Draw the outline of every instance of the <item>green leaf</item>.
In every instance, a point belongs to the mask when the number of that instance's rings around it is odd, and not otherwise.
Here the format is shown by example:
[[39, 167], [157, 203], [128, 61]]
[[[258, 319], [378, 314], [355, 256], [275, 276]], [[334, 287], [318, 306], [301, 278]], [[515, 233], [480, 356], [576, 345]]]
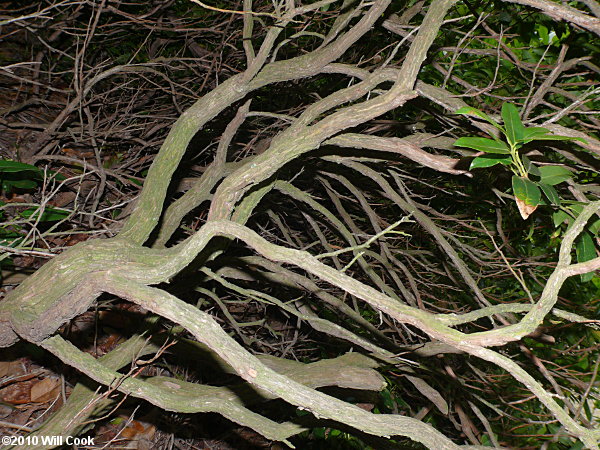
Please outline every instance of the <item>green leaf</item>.
[[326, 436], [326, 429], [324, 428], [314, 428], [312, 431], [313, 435], [318, 439], [324, 439]]
[[516, 197], [521, 200], [525, 203], [532, 206], [536, 206], [540, 204], [541, 196], [541, 192], [537, 185], [528, 179], [526, 178], [519, 177], [515, 175], [512, 178], [512, 182], [513, 192]]
[[[39, 219], [40, 222], [44, 222], [59, 221], [64, 219], [68, 217], [69, 213], [66, 211], [64, 211], [50, 207], [45, 207], [44, 211]], [[20, 215], [25, 218], [29, 218], [35, 214], [36, 220], [39, 215], [39, 208], [30, 208], [21, 212]]]
[[19, 172], [28, 171], [35, 172], [38, 176], [42, 172], [35, 166], [10, 160], [0, 160], [0, 172], [6, 172], [4, 173], [15, 172]]
[[556, 190], [551, 186], [542, 182], [537, 183], [537, 184], [541, 189], [550, 202], [555, 205], [560, 206], [560, 198]]
[[548, 31], [546, 27], [542, 25], [538, 25], [536, 28], [537, 33], [538, 32], [540, 39], [544, 45], [548, 45], [549, 41], [549, 36]]
[[559, 211], [554, 212], [552, 216], [553, 220], [554, 226], [557, 227], [563, 223], [566, 221], [564, 220], [568, 220], [572, 217], [569, 214], [562, 210], [557, 210]]
[[597, 236], [600, 229], [600, 219], [598, 219], [594, 221], [588, 226], [588, 231], [594, 235], [595, 236]]
[[585, 371], [587, 371], [589, 367], [589, 359], [585, 356], [581, 358], [576, 365], [581, 369]]
[[582, 142], [587, 144], [587, 141], [585, 139], [578, 137], [572, 137], [559, 135], [545, 134], [543, 134], [538, 135], [533, 135], [535, 136], [527, 141], [528, 142], [534, 140], [560, 141], [574, 140]]
[[574, 203], [569, 206], [569, 209], [574, 213], [572, 214], [576, 217], [580, 215], [582, 213], [584, 205], [581, 203]]
[[474, 116], [481, 118], [485, 120], [489, 123], [503, 132], [505, 132], [503, 128], [489, 116], [485, 113], [475, 108], [471, 107], [463, 107], [454, 112], [458, 114]]
[[583, 404], [584, 409], [586, 416], [587, 417], [589, 421], [593, 420], [593, 414], [587, 401], [584, 401]]
[[465, 147], [488, 153], [501, 154], [510, 154], [510, 151], [508, 147], [505, 143], [486, 138], [474, 137], [461, 137], [453, 144], [456, 146]]
[[508, 140], [511, 144], [515, 144], [522, 140], [524, 136], [524, 131], [525, 129], [520, 119], [518, 110], [513, 104], [509, 103], [504, 103], [502, 107], [502, 116], [506, 130], [506, 135]]
[[558, 184], [567, 180], [571, 178], [573, 174], [569, 170], [562, 166], [544, 166], [539, 168], [541, 176], [541, 182], [552, 186]]
[[11, 189], [14, 188], [22, 190], [29, 190], [37, 188], [38, 184], [36, 181], [32, 180], [6, 180], [5, 182]]
[[521, 158], [525, 168], [527, 171], [529, 173], [536, 176], [541, 177], [541, 174], [538, 167], [534, 165], [528, 157], [523, 155]]
[[4, 241], [4, 242], [8, 239], [12, 239], [21, 237], [23, 236], [14, 231], [8, 230], [3, 228], [1, 229], [0, 230], [0, 241]]
[[550, 133], [550, 130], [546, 128], [542, 127], [526, 127], [524, 130], [524, 137], [530, 137], [530, 136], [542, 134], [546, 134]]
[[[579, 237], [576, 244], [576, 251], [577, 259], [578, 263], [582, 263], [593, 259], [597, 256], [595, 247], [593, 239], [591, 235], [585, 230]], [[586, 282], [592, 279], [594, 275], [593, 271], [581, 275], [582, 282]]]
[[58, 181], [63, 181], [67, 179], [67, 177], [59, 172], [48, 170], [48, 176], [53, 178]]
[[474, 158], [470, 165], [469, 170], [483, 168], [491, 167], [498, 164], [509, 165], [513, 162], [510, 158], [498, 155], [485, 155], [487, 156], [482, 156]]
[[543, 136], [549, 134], [550, 130], [540, 127], [529, 127], [524, 129], [524, 133], [521, 142], [526, 143], [536, 140], [539, 136]]

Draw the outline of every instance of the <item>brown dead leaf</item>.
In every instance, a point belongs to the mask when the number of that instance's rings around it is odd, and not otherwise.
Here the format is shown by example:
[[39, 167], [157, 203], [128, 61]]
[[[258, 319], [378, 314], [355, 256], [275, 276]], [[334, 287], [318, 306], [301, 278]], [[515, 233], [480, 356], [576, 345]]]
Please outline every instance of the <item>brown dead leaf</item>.
[[121, 437], [122, 437], [131, 441], [125, 447], [130, 449], [145, 450], [150, 450], [156, 446], [153, 443], [153, 439], [156, 432], [156, 429], [154, 425], [141, 421], [134, 420], [126, 427], [125, 427], [121, 433]]
[[366, 411], [372, 411], [375, 405], [371, 403], [356, 403], [356, 406]]
[[537, 209], [537, 205], [533, 206], [526, 203], [522, 200], [516, 197], [516, 201], [521, 217], [525, 220]]
[[126, 315], [120, 313], [119, 311], [103, 310], [98, 313], [98, 317], [102, 322], [102, 324], [116, 329], [130, 329], [132, 325], [131, 319]]
[[97, 347], [97, 352], [96, 350], [97, 355], [104, 355], [109, 352], [116, 347], [126, 339], [123, 336], [119, 334], [114, 333], [98, 342]]
[[30, 395], [31, 401], [39, 403], [44, 403], [55, 400], [60, 393], [61, 383], [59, 379], [48, 377], [36, 382], [31, 386]]
[[3, 384], [5, 385], [14, 384], [30, 380], [39, 376], [41, 372], [37, 371], [39, 372], [25, 372], [21, 374], [19, 373], [12, 374], [9, 378], [2, 383]]
[[10, 376], [15, 377], [13, 376], [18, 376], [25, 373], [25, 369], [22, 364], [18, 359], [14, 361], [0, 361], [0, 377]]
[[0, 390], [0, 401], [10, 404], [25, 404], [30, 402], [30, 395], [31, 381], [26, 382], [14, 383]]
[[143, 433], [145, 429], [144, 425], [140, 422], [136, 420], [132, 420], [122, 431], [121, 434], [122, 437], [128, 439], [134, 439], [138, 434]]

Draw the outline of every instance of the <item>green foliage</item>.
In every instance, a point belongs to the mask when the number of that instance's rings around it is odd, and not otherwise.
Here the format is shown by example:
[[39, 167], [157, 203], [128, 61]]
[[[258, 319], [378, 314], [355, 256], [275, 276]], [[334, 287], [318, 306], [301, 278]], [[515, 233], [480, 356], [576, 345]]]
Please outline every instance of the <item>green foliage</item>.
[[[510, 165], [512, 162], [510, 158], [505, 156], [489, 155], [488, 156], [478, 157], [473, 160], [470, 166], [470, 169], [486, 168], [494, 166], [498, 164], [506, 165]], [[467, 137], [463, 139], [468, 139]]]
[[51, 222], [63, 220], [67, 218], [69, 214], [68, 211], [47, 206], [44, 208], [29, 208], [19, 213], [21, 217], [28, 218], [33, 218], [42, 222]]
[[[37, 189], [44, 179], [44, 172], [40, 169], [32, 165], [10, 160], [0, 160], [0, 191], [5, 194], [9, 194], [15, 192], [29, 192]], [[57, 180], [65, 180], [64, 176], [58, 173], [53, 172], [49, 172], [48, 175], [53, 177]]]
[[536, 205], [540, 204], [541, 198], [541, 194], [540, 190], [537, 185], [528, 179], [524, 177], [512, 176], [512, 184], [514, 195], [519, 199], [520, 199], [528, 205], [536, 206]]
[[541, 182], [547, 185], [553, 186], [561, 183], [571, 178], [573, 173], [564, 167], [560, 166], [545, 166], [539, 168]]
[[[11, 160], [0, 160], [0, 172], [2, 191], [5, 195], [17, 191], [34, 191], [44, 179], [44, 172], [35, 166]], [[23, 218], [34, 218], [41, 222], [49, 222], [62, 220], [68, 217], [68, 212], [47, 206], [43, 208], [30, 208], [19, 212], [19, 216]], [[52, 173], [52, 176], [56, 179], [65, 180], [63, 175], [56, 173]], [[0, 203], [0, 208], [6, 204]]]
[[513, 105], [509, 103], [504, 103], [502, 107], [502, 116], [505, 126], [505, 130], [504, 132], [511, 146], [511, 150], [515, 147], [522, 143], [525, 135], [525, 128], [521, 121], [517, 108]]
[[37, 167], [11, 160], [0, 160], [0, 169], [1, 191], [6, 194], [21, 191], [31, 191], [37, 188], [39, 183], [43, 180], [43, 173]]
[[[0, 201], [0, 218], [4, 221], [0, 226], [0, 245], [17, 248], [25, 244], [25, 237], [27, 233], [25, 227], [26, 222], [46, 223], [57, 222], [68, 218], [70, 212], [48, 206], [35, 206], [23, 209], [17, 205], [10, 214], [6, 213], [6, 208], [12, 204]], [[6, 196], [16, 193], [34, 193], [46, 179], [44, 171], [32, 165], [10, 160], [0, 160], [0, 194]], [[0, 267], [6, 268], [13, 265], [10, 254], [5, 252], [0, 256]], [[66, 178], [59, 173], [49, 172], [47, 174], [57, 180], [63, 180]]]
[[[453, 144], [486, 153], [473, 159], [469, 169], [489, 168], [499, 164], [507, 167], [513, 172], [512, 181], [512, 188], [522, 219], [527, 219], [539, 205], [548, 204], [546, 200], [556, 208], [560, 208], [564, 201], [554, 187], [572, 178], [574, 172], [563, 166], [551, 165], [539, 166], [520, 153], [525, 145], [535, 141], [574, 141], [587, 142], [583, 139], [550, 134], [548, 129], [541, 127], [525, 127], [520, 118], [519, 110], [511, 103], [503, 103], [501, 114], [504, 126], [502, 126], [489, 116], [476, 108], [468, 107], [460, 108], [456, 113], [484, 119], [500, 131], [505, 141], [492, 135], [493, 139], [476, 137], [461, 137]], [[578, 262], [585, 262], [596, 257], [596, 251], [592, 236], [597, 234], [600, 227], [600, 220], [588, 225], [588, 231], [583, 232], [577, 242], [576, 254]], [[569, 224], [581, 211], [581, 206], [560, 209], [553, 214], [553, 223], [556, 228], [565, 222]], [[593, 273], [588, 273], [581, 276], [583, 282], [590, 281], [593, 277]]]
[[[552, 135], [548, 129], [540, 127], [525, 127], [521, 121], [518, 109], [510, 103], [504, 103], [502, 109], [503, 127], [486, 114], [472, 107], [459, 108], [456, 113], [482, 118], [498, 129], [505, 138], [506, 142], [493, 135], [493, 139], [474, 137], [461, 137], [455, 142], [456, 146], [464, 147], [487, 153], [477, 157], [471, 163], [470, 169], [493, 167], [498, 164], [504, 165], [511, 169], [514, 174], [512, 182], [513, 191], [517, 199], [529, 206], [536, 207], [542, 203], [542, 192], [552, 204], [560, 205], [560, 200], [557, 191], [550, 187], [563, 182], [573, 177], [571, 171], [562, 166], [548, 166], [538, 167], [520, 152], [524, 145], [534, 141], [546, 140], [561, 141], [573, 140], [585, 142], [585, 140], [566, 136]], [[530, 180], [529, 176], [540, 177], [537, 181]], [[497, 154], [503, 154], [508, 156], [498, 158]], [[529, 215], [521, 213], [524, 217]]]
[[504, 142], [492, 140], [493, 139], [474, 137], [463, 137], [458, 139], [455, 143], [456, 146], [459, 146], [469, 148], [488, 153], [497, 154], [510, 154], [510, 149]]
[[[588, 261], [594, 259], [596, 256], [596, 252], [594, 244], [592, 237], [589, 232], [585, 231], [579, 236], [576, 245], [576, 249], [577, 259], [580, 263]], [[594, 275], [592, 271], [581, 276], [581, 279], [583, 282], [590, 281]]]

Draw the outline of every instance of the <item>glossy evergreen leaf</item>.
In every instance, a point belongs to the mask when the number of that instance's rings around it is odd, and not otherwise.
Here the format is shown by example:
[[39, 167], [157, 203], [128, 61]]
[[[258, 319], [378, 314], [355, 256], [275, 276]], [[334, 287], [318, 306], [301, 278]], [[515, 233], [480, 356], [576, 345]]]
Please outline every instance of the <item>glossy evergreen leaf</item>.
[[552, 186], [558, 184], [567, 180], [571, 178], [573, 174], [569, 170], [562, 166], [544, 166], [539, 168], [541, 180], [541, 182]]
[[588, 227], [589, 232], [595, 236], [597, 236], [600, 229], [600, 219], [596, 219], [598, 220], [593, 221]]
[[69, 213], [66, 211], [64, 211], [50, 207], [46, 207], [40, 217], [39, 216], [39, 208], [30, 208], [26, 210], [21, 212], [20, 215], [25, 218], [29, 218], [35, 214], [36, 219], [39, 217], [39, 222], [46, 222], [59, 221], [64, 219], [68, 217]]
[[572, 211], [575, 216], [577, 216], [582, 213], [584, 205], [583, 203], [574, 203], [570, 205], [569, 204], [569, 209]]
[[[597, 255], [593, 239], [591, 235], [585, 230], [579, 237], [576, 244], [576, 248], [577, 262], [582, 263], [594, 259]], [[588, 281], [594, 276], [594, 272], [590, 272], [582, 275], [581, 276], [582, 283]]]
[[505, 143], [486, 138], [474, 137], [461, 137], [453, 144], [456, 146], [465, 147], [484, 152], [488, 153], [501, 154], [509, 154], [510, 152], [509, 148]]
[[537, 185], [528, 179], [523, 177], [513, 176], [512, 179], [513, 192], [515, 195], [515, 200], [521, 217], [525, 220], [535, 211], [538, 205], [542, 203], [541, 192]]
[[511, 144], [515, 144], [519, 142], [523, 139], [524, 135], [525, 129], [521, 121], [518, 110], [513, 104], [509, 103], [504, 103], [502, 107], [502, 116], [504, 123], [506, 131], [506, 135], [508, 140]]
[[530, 137], [536, 135], [550, 134], [550, 130], [546, 128], [542, 127], [526, 127], [524, 130], [524, 137]]
[[0, 172], [7, 172], [5, 173], [14, 172], [20, 172], [27, 171], [34, 172], [39, 175], [41, 173], [40, 169], [32, 165], [10, 160], [0, 160]]
[[512, 182], [513, 192], [516, 197], [521, 200], [528, 205], [535, 206], [540, 205], [541, 196], [541, 192], [537, 185], [530, 180], [526, 178], [516, 176], [512, 176]]
[[511, 159], [508, 157], [497, 155], [485, 155], [487, 156], [482, 156], [474, 158], [470, 165], [470, 170], [474, 169], [491, 167], [498, 164], [509, 165], [512, 163]]
[[541, 189], [550, 202], [555, 205], [560, 206], [560, 198], [556, 190], [550, 185], [540, 182], [539, 181], [538, 185]]
[[12, 189], [27, 190], [36, 189], [38, 185], [37, 181], [25, 179], [23, 180], [7, 180], [6, 182], [9, 186], [12, 191]]
[[585, 139], [578, 137], [572, 137], [559, 135], [547, 134], [541, 134], [539, 135], [535, 135], [526, 142], [542, 140], [551, 141], [565, 141], [572, 140], [579, 141], [583, 143], [588, 143]]
[[537, 139], [540, 136], [548, 135], [551, 132], [548, 129], [540, 127], [529, 127], [524, 129], [523, 137], [521, 140], [522, 143], [527, 143]]
[[562, 210], [557, 210], [559, 211], [554, 212], [552, 216], [553, 222], [555, 227], [557, 227], [563, 223], [567, 220], [570, 220], [571, 216], [569, 214]]
[[475, 108], [471, 107], [463, 107], [454, 112], [457, 114], [475, 116], [485, 120], [492, 125], [500, 130], [504, 132], [503, 126], [501, 126], [488, 115], [485, 113]]
[[536, 176], [541, 177], [541, 174], [538, 167], [534, 164], [531, 161], [528, 157], [523, 155], [521, 158], [522, 161], [524, 166], [528, 173]]
[[66, 176], [59, 172], [48, 170], [48, 177], [51, 177], [60, 182], [66, 180], [67, 178]]
[[545, 26], [541, 25], [536, 26], [536, 31], [538, 32], [540, 40], [542, 41], [543, 45], [548, 45], [549, 41], [549, 35], [548, 30]]

